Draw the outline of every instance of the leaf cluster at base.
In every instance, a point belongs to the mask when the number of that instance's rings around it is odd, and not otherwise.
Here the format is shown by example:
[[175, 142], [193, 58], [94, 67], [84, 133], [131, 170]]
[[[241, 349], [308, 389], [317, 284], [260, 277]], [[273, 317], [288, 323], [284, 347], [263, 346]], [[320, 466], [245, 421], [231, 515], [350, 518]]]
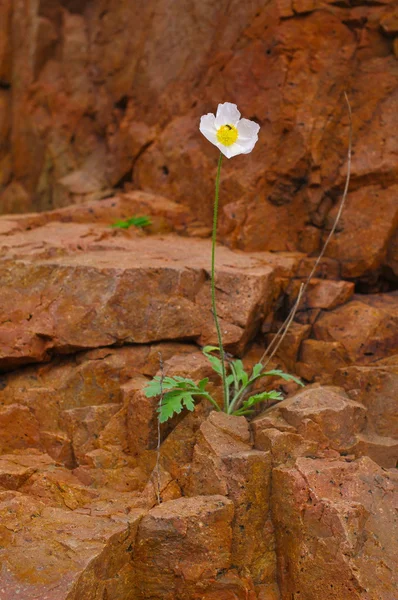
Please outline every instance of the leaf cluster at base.
[[[287, 381], [293, 381], [302, 386], [302, 382], [297, 378], [278, 369], [263, 372], [263, 364], [257, 363], [253, 368], [251, 374], [246, 373], [242, 360], [238, 359], [229, 362], [230, 373], [227, 377], [228, 395], [227, 402], [223, 409], [227, 414], [239, 416], [254, 414], [253, 407], [257, 404], [269, 401], [279, 401], [283, 399], [281, 392], [275, 390], [265, 391], [252, 395], [248, 395], [251, 387], [255, 381], [263, 377], [277, 376]], [[221, 410], [216, 401], [206, 389], [209, 379], [205, 378], [196, 384], [192, 379], [177, 376], [171, 377], [155, 376], [144, 389], [145, 396], [149, 398], [160, 396], [161, 402], [158, 410], [160, 423], [164, 423], [174, 415], [180, 413], [185, 408], [193, 412], [196, 398], [203, 397], [212, 403], [216, 410]], [[209, 361], [213, 369], [218, 375], [222, 376], [222, 368], [221, 359], [213, 354], [218, 348], [214, 346], [207, 346], [203, 349], [203, 353]]]

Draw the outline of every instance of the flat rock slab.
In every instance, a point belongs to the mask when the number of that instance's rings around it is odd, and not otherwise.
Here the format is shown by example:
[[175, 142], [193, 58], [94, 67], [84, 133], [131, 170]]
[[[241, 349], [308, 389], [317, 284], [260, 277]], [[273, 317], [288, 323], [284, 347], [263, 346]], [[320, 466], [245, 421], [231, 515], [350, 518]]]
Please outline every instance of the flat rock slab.
[[[1, 240], [4, 259], [0, 266], [0, 285], [2, 289], [2, 301], [0, 309], [0, 368], [5, 369], [24, 363], [46, 361], [52, 353], [69, 353], [79, 350], [128, 343], [143, 343], [175, 339], [194, 340], [201, 344], [216, 343], [210, 300], [210, 280], [209, 273], [211, 246], [210, 240], [184, 238], [174, 235], [129, 236], [110, 236], [108, 229], [98, 227], [94, 229], [84, 224], [51, 224], [28, 232], [5, 236]], [[271, 301], [277, 287], [276, 278], [290, 270], [297, 260], [297, 255], [279, 256], [276, 262], [270, 253], [242, 254], [220, 246], [217, 253], [217, 295], [219, 315], [225, 344], [230, 351], [241, 352], [266, 314], [271, 310]]]

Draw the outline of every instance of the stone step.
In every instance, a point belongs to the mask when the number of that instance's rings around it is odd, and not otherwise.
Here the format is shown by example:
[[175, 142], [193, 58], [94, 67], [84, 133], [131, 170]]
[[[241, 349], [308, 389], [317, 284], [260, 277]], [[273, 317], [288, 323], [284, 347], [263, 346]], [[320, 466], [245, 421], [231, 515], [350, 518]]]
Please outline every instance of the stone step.
[[[2, 237], [4, 259], [0, 266], [0, 285], [2, 289], [2, 302], [0, 310], [0, 368], [4, 370], [24, 363], [45, 361], [53, 354], [127, 343], [145, 343], [166, 340], [193, 340], [202, 345], [217, 343], [211, 308], [210, 273], [211, 241], [206, 239], [188, 239], [172, 234], [129, 237], [109, 235], [109, 229], [78, 224], [51, 223], [31, 231]], [[273, 255], [269, 253], [246, 254], [219, 247], [217, 251], [217, 298], [220, 323], [226, 348], [235, 353], [241, 353], [267, 314], [272, 310], [272, 301], [279, 287], [278, 275], [290, 273], [298, 259], [297, 255]]]

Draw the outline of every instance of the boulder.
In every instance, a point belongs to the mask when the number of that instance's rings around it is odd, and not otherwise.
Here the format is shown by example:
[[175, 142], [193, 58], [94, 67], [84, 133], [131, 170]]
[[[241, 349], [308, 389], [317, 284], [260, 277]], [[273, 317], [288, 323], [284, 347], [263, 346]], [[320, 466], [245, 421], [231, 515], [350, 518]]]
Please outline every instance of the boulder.
[[[124, 343], [146, 343], [164, 340], [195, 339], [201, 344], [216, 343], [216, 335], [212, 317], [208, 273], [211, 249], [209, 240], [189, 239], [173, 236], [153, 236], [119, 240], [112, 238], [102, 246], [92, 239], [85, 243], [85, 252], [79, 250], [78, 240], [88, 232], [85, 225], [64, 225], [54, 228], [51, 223], [44, 231], [45, 237], [39, 241], [42, 228], [34, 228], [35, 242], [23, 233], [4, 237], [4, 241], [14, 260], [5, 260], [0, 267], [0, 280], [3, 290], [0, 338], [0, 365], [3, 369], [23, 363], [49, 360], [50, 355]], [[218, 310], [226, 348], [236, 352], [242, 352], [265, 316], [272, 308], [271, 302], [278, 285], [274, 283], [274, 269], [267, 264], [267, 253], [253, 257], [219, 247], [217, 259]], [[47, 258], [38, 258], [39, 247]], [[72, 231], [76, 234], [76, 242], [69, 236]], [[37, 256], [29, 258], [30, 251]]]
[[326, 594], [332, 600], [361, 600], [365, 598], [383, 600], [389, 600], [394, 597], [397, 584], [397, 563], [398, 549], [396, 545], [398, 537], [394, 531], [396, 524], [394, 517], [397, 489], [397, 479], [394, 473], [383, 470], [367, 457], [352, 462], [341, 460], [330, 460], [299, 458], [295, 467], [278, 467], [273, 471], [272, 488], [273, 516], [276, 530], [278, 566], [282, 599], [299, 595], [309, 600], [317, 600]]

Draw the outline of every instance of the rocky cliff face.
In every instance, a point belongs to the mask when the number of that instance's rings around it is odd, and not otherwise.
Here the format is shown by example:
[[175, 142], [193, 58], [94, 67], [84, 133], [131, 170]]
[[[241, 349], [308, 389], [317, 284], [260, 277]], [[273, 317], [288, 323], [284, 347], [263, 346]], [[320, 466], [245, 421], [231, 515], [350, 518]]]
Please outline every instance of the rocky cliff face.
[[262, 125], [256, 153], [225, 164], [222, 183], [223, 237], [232, 245], [249, 250], [287, 250], [316, 251], [330, 222], [345, 179], [348, 121], [343, 92], [348, 92], [353, 111], [354, 145], [350, 199], [341, 229], [329, 250], [329, 256], [344, 261], [344, 277], [375, 276], [380, 270], [396, 276], [397, 155], [398, 75], [398, 29], [395, 3], [390, 0], [348, 3], [299, 0], [194, 2], [188, 8], [183, 1], [130, 2], [45, 0], [23, 1], [2, 0], [0, 7], [0, 203], [3, 213], [47, 209], [109, 195], [109, 190], [126, 186], [163, 194], [188, 207], [199, 220], [210, 223], [216, 153], [198, 133], [198, 118], [224, 100], [236, 102], [245, 116], [254, 118]]
[[[386, 0], [345, 3], [313, 0], [230, 2], [135, 1], [81, 0], [0, 0], [0, 207], [5, 216], [0, 217], [0, 599], [9, 600], [395, 600], [397, 587], [398, 337], [397, 253], [398, 187], [397, 153], [398, 77], [398, 17], [395, 4]], [[294, 301], [334, 220], [347, 169], [348, 120], [342, 92], [347, 91], [353, 110], [354, 145], [351, 188], [340, 225], [300, 304], [289, 332], [269, 365], [301, 376], [307, 387], [274, 378], [268, 384], [286, 397], [250, 420], [213, 411], [205, 403], [163, 425], [158, 453], [157, 399], [146, 399], [142, 387], [158, 372], [161, 358], [166, 374], [210, 379], [211, 392], [220, 399], [220, 382], [199, 348], [216, 342], [209, 291], [210, 242], [208, 238], [217, 153], [198, 132], [198, 118], [223, 101], [235, 101], [245, 115], [261, 123], [260, 140], [254, 153], [225, 162], [222, 177], [221, 240], [217, 255], [217, 298], [225, 346], [249, 366], [258, 360]], [[110, 229], [109, 224], [135, 214], [150, 215], [153, 224], [146, 231]]]

